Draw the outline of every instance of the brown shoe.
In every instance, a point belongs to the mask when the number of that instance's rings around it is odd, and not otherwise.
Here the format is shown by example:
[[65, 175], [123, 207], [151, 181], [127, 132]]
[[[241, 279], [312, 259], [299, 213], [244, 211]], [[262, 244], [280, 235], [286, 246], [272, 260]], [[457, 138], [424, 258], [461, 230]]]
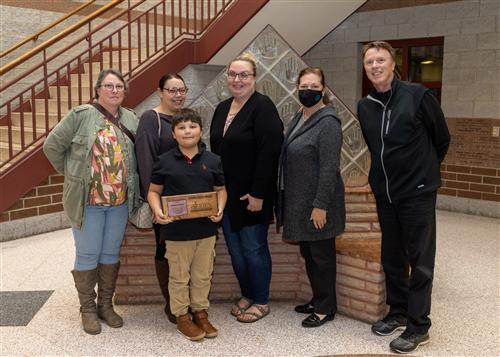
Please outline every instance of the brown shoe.
[[205, 337], [208, 338], [213, 338], [217, 336], [218, 335], [218, 331], [208, 320], [208, 315], [206, 310], [202, 310], [193, 313], [193, 322], [205, 332]]
[[205, 332], [192, 321], [188, 313], [177, 317], [177, 330], [188, 339], [192, 341], [198, 341], [202, 340], [205, 336]]

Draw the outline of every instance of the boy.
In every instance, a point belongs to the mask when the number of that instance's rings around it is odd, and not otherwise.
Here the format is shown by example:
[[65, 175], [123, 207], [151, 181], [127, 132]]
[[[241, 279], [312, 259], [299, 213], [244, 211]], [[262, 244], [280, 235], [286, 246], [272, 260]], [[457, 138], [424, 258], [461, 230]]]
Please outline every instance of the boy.
[[[166, 241], [166, 257], [169, 263], [169, 285], [171, 309], [176, 318], [178, 331], [191, 341], [199, 341], [205, 337], [212, 338], [218, 336], [218, 331], [208, 320], [207, 310], [209, 306], [208, 297], [211, 283], [217, 227], [216, 223], [221, 221], [227, 197], [220, 157], [205, 150], [199, 144], [201, 139], [202, 125], [200, 116], [192, 109], [183, 109], [172, 118], [173, 137], [177, 140], [177, 147], [159, 156], [154, 165], [148, 196], [148, 200], [153, 212], [155, 222], [162, 224], [160, 237]], [[209, 192], [217, 191], [218, 210], [217, 215], [206, 218], [175, 220], [163, 214], [160, 196]], [[188, 313], [189, 307], [193, 315], [193, 320]]]

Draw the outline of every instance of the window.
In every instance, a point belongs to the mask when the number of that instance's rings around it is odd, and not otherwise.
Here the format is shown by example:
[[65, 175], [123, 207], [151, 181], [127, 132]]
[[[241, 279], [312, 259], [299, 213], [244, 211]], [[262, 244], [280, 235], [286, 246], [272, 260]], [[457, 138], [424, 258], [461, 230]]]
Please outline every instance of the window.
[[[396, 74], [403, 80], [420, 83], [432, 90], [439, 101], [441, 100], [442, 75], [443, 63], [443, 49], [444, 37], [401, 40], [387, 40], [394, 48], [396, 52]], [[372, 87], [363, 69], [362, 95], [366, 96]]]

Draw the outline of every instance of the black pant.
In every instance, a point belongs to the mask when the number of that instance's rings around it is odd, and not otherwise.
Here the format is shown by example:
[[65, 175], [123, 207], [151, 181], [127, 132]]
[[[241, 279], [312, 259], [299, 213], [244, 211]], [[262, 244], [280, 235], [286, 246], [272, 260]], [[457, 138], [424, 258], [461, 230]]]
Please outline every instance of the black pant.
[[161, 225], [159, 224], [153, 224], [153, 227], [155, 235], [156, 245], [155, 260], [166, 260], [165, 256], [166, 252], [166, 246], [165, 241], [160, 239], [160, 229]]
[[390, 308], [389, 315], [403, 315], [408, 318], [407, 331], [426, 334], [431, 325], [430, 317], [431, 299], [436, 247], [436, 217], [435, 213], [436, 197], [436, 191], [413, 197], [391, 202], [384, 200], [377, 200], [377, 209], [382, 235], [381, 259], [386, 278], [386, 300]]
[[311, 302], [315, 309], [315, 312], [321, 314], [335, 314], [337, 310], [336, 291], [336, 261], [335, 238], [317, 241], [303, 241], [299, 242], [301, 255], [305, 260], [306, 271], [309, 279], [313, 294]]

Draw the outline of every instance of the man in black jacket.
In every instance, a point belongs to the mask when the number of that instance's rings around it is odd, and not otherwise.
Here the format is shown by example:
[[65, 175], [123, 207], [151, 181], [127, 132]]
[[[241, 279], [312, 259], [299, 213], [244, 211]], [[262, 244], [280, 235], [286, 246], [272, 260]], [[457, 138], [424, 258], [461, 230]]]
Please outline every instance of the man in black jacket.
[[364, 138], [371, 153], [371, 163], [369, 182], [376, 198], [378, 215], [382, 234], [382, 264], [386, 277], [386, 289], [387, 303], [390, 307], [388, 316], [372, 325], [372, 332], [386, 337], [401, 329], [405, 331], [389, 344], [392, 351], [400, 353], [412, 353], [418, 346], [429, 342], [431, 295], [435, 257], [436, 233], [435, 207], [437, 190], [440, 185], [440, 165], [446, 154], [450, 140], [445, 118], [438, 102], [429, 89], [420, 85], [401, 81], [394, 76], [395, 60], [395, 50], [386, 42], [376, 41], [363, 46], [363, 63], [367, 76], [374, 88], [369, 95], [358, 102], [358, 115]]

